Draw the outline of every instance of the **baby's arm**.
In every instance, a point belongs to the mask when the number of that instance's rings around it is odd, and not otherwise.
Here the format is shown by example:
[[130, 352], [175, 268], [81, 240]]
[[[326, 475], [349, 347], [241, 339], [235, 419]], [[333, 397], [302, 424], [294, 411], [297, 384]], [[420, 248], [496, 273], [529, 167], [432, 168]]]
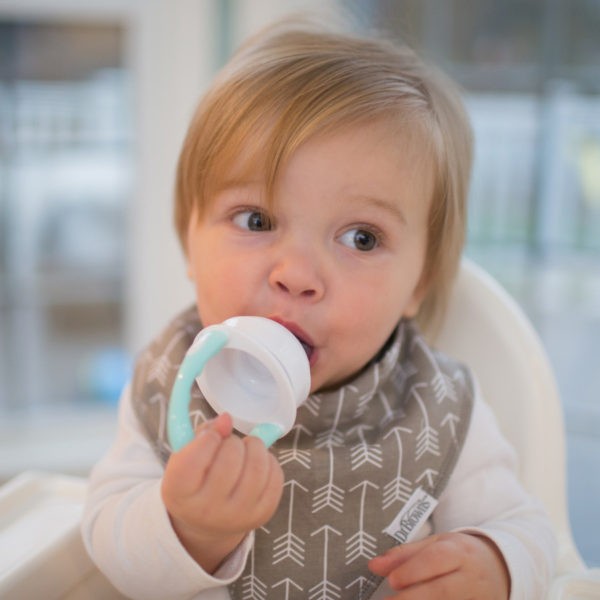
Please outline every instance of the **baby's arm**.
[[90, 477], [87, 499], [82, 520], [82, 535], [87, 550], [98, 567], [126, 597], [148, 600], [169, 598], [173, 600], [205, 597], [201, 592], [206, 591], [208, 598], [229, 598], [226, 587], [240, 576], [253, 541], [253, 533], [249, 534], [213, 574], [201, 568], [184, 546], [174, 529], [162, 498], [162, 482], [164, 468], [155, 455], [133, 411], [129, 389], [125, 389], [120, 405], [117, 437], [106, 455], [94, 468]]
[[[429, 591], [440, 585], [454, 585], [463, 580], [469, 582], [470, 589], [479, 589], [481, 575], [493, 583], [508, 575], [509, 587], [503, 596], [473, 594], [477, 597], [507, 598], [509, 592], [511, 600], [527, 600], [544, 597], [554, 569], [556, 546], [551, 524], [541, 505], [526, 492], [518, 481], [516, 456], [512, 448], [501, 434], [490, 408], [478, 397], [475, 403], [471, 425], [461, 456], [433, 515], [434, 535], [417, 542], [409, 543], [375, 559], [369, 564], [376, 573], [388, 578], [388, 583], [399, 592], [394, 598], [411, 598], [409, 591], [413, 576], [428, 582]], [[441, 562], [438, 572], [430, 562], [431, 556], [439, 553]], [[462, 597], [446, 593], [443, 598]], [[505, 589], [498, 582], [499, 590]]]
[[201, 427], [194, 440], [178, 452], [171, 456], [167, 464], [162, 484], [162, 497], [177, 535], [188, 552], [206, 572], [213, 573], [227, 555], [236, 548], [248, 533], [267, 522], [276, 510], [283, 488], [283, 473], [276, 459], [259, 439], [251, 436], [241, 439], [233, 435], [230, 415], [222, 415], [214, 421]]

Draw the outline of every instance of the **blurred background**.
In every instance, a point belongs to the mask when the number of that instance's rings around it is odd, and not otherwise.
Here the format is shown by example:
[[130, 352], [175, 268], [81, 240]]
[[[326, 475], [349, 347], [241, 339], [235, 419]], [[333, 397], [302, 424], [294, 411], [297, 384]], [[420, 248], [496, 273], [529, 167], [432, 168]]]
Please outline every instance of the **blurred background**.
[[357, 28], [379, 28], [412, 45], [461, 84], [475, 130], [476, 154], [470, 201], [468, 255], [492, 273], [524, 307], [545, 344], [558, 379], [568, 431], [570, 509], [575, 538], [587, 563], [600, 567], [600, 57], [600, 0], [330, 0], [296, 2], [289, 0], [71, 0], [0, 0], [0, 482], [31, 467], [85, 475], [113, 436], [119, 391], [128, 377], [134, 355], [175, 312], [193, 300], [170, 221], [174, 163], [195, 102], [235, 46], [247, 35], [283, 13], [305, 8], [351, 13]]

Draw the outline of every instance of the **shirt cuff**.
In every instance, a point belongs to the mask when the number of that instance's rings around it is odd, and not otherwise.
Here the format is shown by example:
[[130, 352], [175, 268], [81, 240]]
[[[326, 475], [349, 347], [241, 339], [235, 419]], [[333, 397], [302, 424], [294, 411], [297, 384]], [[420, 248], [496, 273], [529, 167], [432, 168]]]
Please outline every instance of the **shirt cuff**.
[[241, 575], [244, 569], [248, 555], [254, 543], [254, 532], [250, 532], [242, 541], [233, 552], [229, 554], [212, 576], [221, 585], [227, 585], [237, 580]]
[[163, 539], [164, 548], [169, 554], [174, 563], [180, 565], [178, 570], [181, 577], [182, 571], [186, 574], [188, 580], [194, 580], [204, 589], [222, 586], [226, 586], [235, 581], [240, 577], [244, 569], [248, 555], [253, 545], [254, 539], [254, 533], [250, 532], [242, 541], [224, 560], [216, 571], [212, 574], [207, 573], [189, 554], [179, 539], [172, 526], [169, 515], [160, 495], [160, 484], [157, 488], [158, 511], [157, 519], [160, 523], [157, 539]]
[[542, 573], [531, 573], [537, 569], [523, 544], [512, 534], [500, 528], [490, 527], [481, 528], [470, 527], [457, 529], [453, 531], [487, 538], [495, 544], [502, 556], [508, 569], [510, 581], [510, 593], [509, 600], [528, 600], [538, 597], [539, 587], [532, 584], [537, 581], [543, 581]]

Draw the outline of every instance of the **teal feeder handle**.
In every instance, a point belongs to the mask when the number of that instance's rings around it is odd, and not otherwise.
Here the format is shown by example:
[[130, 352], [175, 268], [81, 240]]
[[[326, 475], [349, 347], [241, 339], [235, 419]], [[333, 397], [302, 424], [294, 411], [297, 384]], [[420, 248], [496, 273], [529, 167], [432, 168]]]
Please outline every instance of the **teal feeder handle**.
[[256, 426], [250, 431], [249, 435], [261, 439], [267, 448], [268, 448], [284, 434], [284, 429], [280, 425], [273, 423], [264, 423]]
[[[201, 373], [207, 361], [217, 354], [227, 343], [228, 339], [227, 334], [219, 330], [210, 330], [205, 332], [198, 344], [198, 349], [194, 352], [186, 354], [177, 374], [171, 393], [168, 412], [167, 427], [167, 433], [170, 446], [175, 453], [194, 439], [194, 432], [189, 415], [189, 409], [191, 398], [191, 388], [194, 381]], [[249, 434], [262, 440], [266, 447], [270, 447], [284, 432], [282, 426], [272, 423], [264, 423], [258, 425], [251, 430]]]
[[189, 415], [189, 407], [191, 399], [191, 386], [204, 367], [207, 361], [220, 351], [226, 344], [228, 340], [226, 334], [220, 331], [207, 331], [197, 350], [186, 355], [180, 367], [171, 392], [168, 414], [167, 431], [169, 442], [173, 451], [177, 451], [190, 442], [194, 437], [194, 432]]

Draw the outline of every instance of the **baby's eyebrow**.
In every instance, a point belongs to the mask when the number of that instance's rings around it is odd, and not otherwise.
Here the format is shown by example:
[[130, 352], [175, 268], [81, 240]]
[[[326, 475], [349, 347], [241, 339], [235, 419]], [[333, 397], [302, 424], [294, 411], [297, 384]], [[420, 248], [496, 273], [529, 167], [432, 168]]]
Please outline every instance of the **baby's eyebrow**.
[[231, 179], [221, 182], [218, 186], [218, 191], [237, 191], [235, 190], [244, 191], [250, 189], [255, 189], [260, 188], [265, 184], [258, 180], [249, 180], [235, 179]]
[[389, 213], [391, 216], [400, 221], [405, 225], [408, 223], [402, 210], [397, 201], [392, 201], [387, 199], [371, 196], [359, 196], [357, 199], [367, 204], [372, 205]]
[[266, 202], [265, 197], [264, 183], [257, 180], [236, 180], [230, 179], [220, 183], [215, 190], [215, 194], [221, 196], [224, 194], [229, 198], [229, 201], [246, 202], [252, 204], [261, 205]]

